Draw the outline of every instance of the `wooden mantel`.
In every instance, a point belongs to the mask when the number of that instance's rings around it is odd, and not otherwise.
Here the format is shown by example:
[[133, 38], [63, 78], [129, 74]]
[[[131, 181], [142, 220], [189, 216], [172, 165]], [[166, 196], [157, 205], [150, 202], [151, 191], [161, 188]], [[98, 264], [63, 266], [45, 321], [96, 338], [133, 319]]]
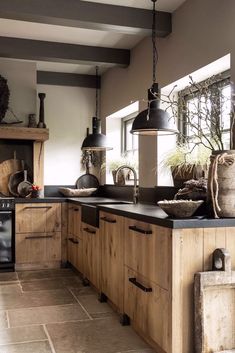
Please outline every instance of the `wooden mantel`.
[[29, 140], [38, 141], [43, 142], [49, 139], [49, 131], [48, 129], [36, 128], [20, 127], [14, 126], [0, 126], [0, 139]]

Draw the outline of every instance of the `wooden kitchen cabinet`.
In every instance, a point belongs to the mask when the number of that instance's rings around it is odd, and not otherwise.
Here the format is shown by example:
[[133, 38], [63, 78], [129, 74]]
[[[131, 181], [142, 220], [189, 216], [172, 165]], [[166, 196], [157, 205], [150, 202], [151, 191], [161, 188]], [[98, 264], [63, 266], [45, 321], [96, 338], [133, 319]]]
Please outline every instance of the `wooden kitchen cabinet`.
[[16, 213], [15, 228], [16, 232], [15, 237], [16, 269], [20, 270], [23, 269], [32, 269], [55, 268], [60, 267], [61, 263], [61, 203], [25, 203], [23, 204], [16, 204]]
[[159, 347], [159, 352], [170, 352], [170, 327], [169, 323], [170, 301], [170, 296], [168, 291], [162, 288], [141, 275], [125, 266], [125, 299], [124, 304], [125, 312], [139, 329], [143, 335], [153, 340]]
[[76, 237], [68, 237], [68, 260], [79, 272], [83, 273], [83, 242], [80, 238]]
[[120, 313], [123, 313], [123, 304], [124, 272], [124, 250], [123, 217], [104, 212], [100, 212], [100, 226], [101, 248], [101, 292], [105, 294], [108, 298], [117, 308]]
[[81, 226], [81, 206], [69, 203], [68, 208], [68, 235], [73, 237], [77, 237], [81, 238], [82, 237]]
[[16, 233], [40, 233], [57, 232], [61, 231], [61, 204], [57, 203], [26, 203], [22, 204], [16, 204]]
[[83, 246], [81, 226], [81, 206], [70, 203], [69, 202], [68, 209], [68, 224], [67, 247], [67, 254], [68, 262], [75, 268], [80, 272], [83, 273]]
[[100, 246], [101, 246], [100, 241], [100, 234], [99, 229], [89, 225], [85, 223], [82, 223], [83, 243], [83, 273], [86, 279], [87, 279], [100, 291], [100, 279], [101, 267]]
[[23, 234], [16, 234], [16, 264], [26, 264], [41, 263], [45, 262], [45, 263], [53, 261], [60, 261], [61, 257], [61, 235], [59, 231], [54, 233], [43, 233], [29, 234], [31, 233]]
[[124, 226], [125, 232], [125, 257], [124, 261], [127, 266], [144, 276], [165, 289], [169, 289], [170, 281], [170, 256], [172, 229], [150, 224], [127, 218], [125, 218]]

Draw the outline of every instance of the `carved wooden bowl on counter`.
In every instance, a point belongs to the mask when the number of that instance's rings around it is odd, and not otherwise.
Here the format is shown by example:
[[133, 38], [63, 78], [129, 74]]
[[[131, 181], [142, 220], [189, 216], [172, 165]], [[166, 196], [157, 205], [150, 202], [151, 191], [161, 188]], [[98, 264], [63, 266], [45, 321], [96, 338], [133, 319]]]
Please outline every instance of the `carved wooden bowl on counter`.
[[158, 202], [158, 206], [169, 216], [175, 218], [187, 218], [192, 217], [197, 210], [202, 204], [205, 201], [201, 200], [194, 201], [190, 200], [164, 200]]

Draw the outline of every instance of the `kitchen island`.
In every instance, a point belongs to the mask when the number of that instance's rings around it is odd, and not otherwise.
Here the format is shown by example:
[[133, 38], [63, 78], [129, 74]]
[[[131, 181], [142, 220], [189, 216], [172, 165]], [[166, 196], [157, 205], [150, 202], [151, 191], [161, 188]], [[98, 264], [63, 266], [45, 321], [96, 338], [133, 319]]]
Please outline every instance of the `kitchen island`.
[[[156, 205], [144, 204], [119, 204], [121, 200], [104, 199], [108, 204], [102, 204], [101, 198], [51, 198], [22, 200], [16, 199], [16, 252], [21, 263], [16, 266], [28, 268], [30, 259], [38, 259], [32, 268], [37, 268], [38, 264], [44, 268], [51, 265], [69, 262], [77, 270], [81, 273], [85, 284], [90, 284], [96, 288], [101, 301], [109, 301], [120, 315], [122, 324], [131, 323], [138, 333], [147, 340], [158, 353], [194, 353], [194, 322], [193, 288], [194, 276], [195, 272], [211, 270], [212, 264], [212, 253], [217, 248], [226, 248], [231, 255], [233, 268], [235, 270], [235, 219], [211, 219], [207, 218], [171, 219]], [[99, 224], [95, 226], [82, 222], [82, 204], [89, 204], [99, 209]], [[35, 222], [24, 223], [24, 219], [32, 219], [32, 212], [35, 213]], [[44, 250], [48, 255], [43, 264], [41, 254]], [[48, 257], [52, 257], [52, 261], [48, 261]]]

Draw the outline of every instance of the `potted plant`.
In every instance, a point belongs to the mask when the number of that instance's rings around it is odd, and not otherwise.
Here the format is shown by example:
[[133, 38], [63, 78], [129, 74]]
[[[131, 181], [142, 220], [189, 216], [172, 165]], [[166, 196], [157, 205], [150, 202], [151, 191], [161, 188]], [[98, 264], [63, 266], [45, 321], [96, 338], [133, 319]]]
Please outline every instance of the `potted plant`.
[[189, 144], [177, 144], [176, 148], [168, 153], [165, 157], [163, 164], [163, 167], [167, 167], [171, 169], [174, 186], [179, 188], [183, 186], [184, 182], [191, 179], [199, 179], [207, 176], [209, 159], [210, 151], [204, 147], [200, 147], [196, 150], [191, 153]]
[[[190, 154], [199, 146], [203, 146], [211, 152], [208, 179], [208, 199], [212, 202], [213, 213], [215, 217], [235, 217], [235, 184], [234, 180], [235, 172], [235, 152], [233, 145], [235, 140], [234, 136], [234, 101], [230, 92], [230, 87], [229, 80], [227, 80], [227, 93], [224, 87], [218, 85], [218, 77], [214, 76], [198, 84], [190, 77], [189, 87], [187, 87], [187, 94], [182, 97], [177, 101], [173, 95], [165, 96], [164, 101], [168, 105], [167, 109], [172, 109], [172, 114], [176, 117], [179, 111], [184, 118], [180, 123], [183, 127], [183, 132], [181, 135], [181, 141], [188, 144], [191, 148]], [[227, 142], [223, 137], [227, 135]]]
[[118, 180], [116, 180], [116, 176], [118, 168], [124, 165], [129, 166], [135, 169], [136, 170], [138, 169], [138, 165], [134, 158], [132, 161], [127, 156], [123, 155], [122, 156], [115, 158], [114, 158], [108, 162], [102, 164], [102, 169], [107, 169], [108, 171], [112, 173], [114, 184], [122, 186], [126, 184], [126, 180], [130, 177], [130, 170], [128, 169], [122, 169], [118, 174]]

